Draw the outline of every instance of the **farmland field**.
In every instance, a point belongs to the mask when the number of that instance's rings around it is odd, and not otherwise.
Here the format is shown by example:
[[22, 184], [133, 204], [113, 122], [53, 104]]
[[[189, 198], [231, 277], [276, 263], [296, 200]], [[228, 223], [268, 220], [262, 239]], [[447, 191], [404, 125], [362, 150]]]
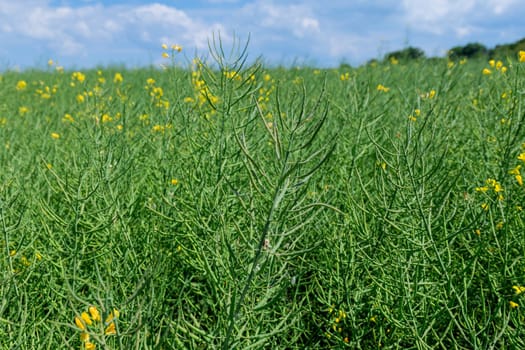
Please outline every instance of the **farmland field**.
[[525, 349], [525, 193], [521, 169], [525, 164], [525, 64], [515, 56], [503, 61], [454, 61], [435, 59], [406, 62], [378, 62], [354, 68], [344, 65], [336, 69], [266, 67], [261, 63], [248, 64], [243, 53], [230, 59], [216, 51], [214, 64], [195, 59], [181, 68], [183, 53], [171, 50], [165, 68], [121, 69], [115, 67], [69, 72], [51, 62], [47, 69], [0, 74], [0, 349], [319, 349], [328, 348], [399, 349]]

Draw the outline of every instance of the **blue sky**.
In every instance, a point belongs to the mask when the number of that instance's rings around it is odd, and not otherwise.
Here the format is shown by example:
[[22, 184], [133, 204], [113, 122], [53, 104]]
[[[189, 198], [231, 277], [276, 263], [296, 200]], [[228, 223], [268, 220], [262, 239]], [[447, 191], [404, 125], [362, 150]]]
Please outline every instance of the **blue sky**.
[[183, 63], [196, 55], [203, 56], [208, 52], [208, 40], [219, 33], [225, 45], [231, 45], [235, 36], [244, 42], [250, 35], [249, 56], [254, 59], [261, 55], [268, 64], [316, 65], [322, 67], [336, 66], [343, 61], [356, 65], [409, 45], [422, 48], [428, 56], [443, 56], [448, 48], [472, 42], [480, 42], [489, 47], [499, 44], [513, 42], [525, 37], [525, 0], [299, 0], [161, 0], [154, 2], [135, 0], [0, 0], [0, 69], [13, 68], [44, 67], [50, 58], [67, 68], [83, 68], [114, 64], [125, 64], [129, 67], [162, 64], [161, 43], [182, 45], [185, 50], [175, 58]]

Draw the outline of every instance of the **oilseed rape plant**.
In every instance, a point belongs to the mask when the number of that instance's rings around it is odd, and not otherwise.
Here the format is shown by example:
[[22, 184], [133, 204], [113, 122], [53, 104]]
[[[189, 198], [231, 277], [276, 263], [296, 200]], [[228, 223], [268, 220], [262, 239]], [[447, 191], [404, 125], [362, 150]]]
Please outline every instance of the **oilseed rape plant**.
[[158, 58], [162, 66], [132, 69], [113, 67], [70, 71], [53, 60], [42, 70], [2, 71], [0, 82], [0, 301], [0, 343], [4, 348], [37, 349], [400, 349], [525, 349], [524, 309], [525, 281], [525, 188], [523, 184], [525, 161], [525, 53], [520, 51], [512, 57], [461, 60], [435, 59], [374, 61], [358, 67], [267, 67], [262, 60], [248, 60], [248, 46], [236, 40], [230, 47], [213, 37], [208, 55], [188, 58], [180, 45], [160, 44]]
[[107, 317], [104, 318], [105, 322], [102, 322], [103, 319], [99, 310], [96, 306], [90, 305], [87, 311], [81, 312], [80, 316], [75, 316], [74, 323], [80, 332], [79, 338], [81, 343], [80, 348], [82, 350], [93, 350], [97, 348], [97, 338], [101, 344], [107, 344], [105, 338], [109, 336], [113, 336], [117, 334], [117, 330], [116, 323], [121, 313], [116, 309], [114, 309], [108, 313]]

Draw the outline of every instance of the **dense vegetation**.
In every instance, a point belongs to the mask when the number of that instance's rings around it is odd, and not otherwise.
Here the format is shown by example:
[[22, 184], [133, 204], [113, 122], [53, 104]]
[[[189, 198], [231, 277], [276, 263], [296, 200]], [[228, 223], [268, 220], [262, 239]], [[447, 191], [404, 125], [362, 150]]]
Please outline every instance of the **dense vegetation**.
[[[497, 45], [493, 48], [488, 48], [484, 45], [477, 42], [471, 43], [461, 46], [456, 46], [449, 49], [447, 55], [450, 60], [457, 61], [463, 59], [483, 59], [487, 60], [492, 59], [503, 60], [509, 57], [516, 57], [519, 53], [521, 51], [525, 50], [525, 37], [513, 43]], [[403, 49], [387, 53], [384, 58], [385, 61], [399, 60], [406, 61], [426, 58], [423, 50], [410, 46]]]
[[[201, 349], [412, 348], [425, 349], [524, 348], [525, 264], [523, 166], [525, 162], [525, 62], [525, 54], [502, 61], [486, 60], [387, 62], [358, 67], [320, 70], [312, 68], [272, 69], [246, 63], [243, 51], [230, 59], [217, 49], [213, 66], [196, 59], [186, 70], [171, 64], [164, 69], [66, 71], [51, 66], [48, 71], [6, 72], [0, 77], [0, 230], [0, 343], [2, 348], [39, 349]], [[179, 60], [176, 48], [164, 55]]]

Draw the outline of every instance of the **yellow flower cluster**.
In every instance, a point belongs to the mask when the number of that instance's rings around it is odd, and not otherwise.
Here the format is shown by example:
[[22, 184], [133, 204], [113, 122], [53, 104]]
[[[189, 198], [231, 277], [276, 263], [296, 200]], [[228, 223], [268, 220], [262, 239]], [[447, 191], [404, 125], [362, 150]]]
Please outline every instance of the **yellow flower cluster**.
[[520, 50], [518, 54], [519, 62], [525, 62], [525, 51], [521, 50]]
[[25, 106], [20, 106], [18, 110], [18, 111], [20, 115], [24, 115], [29, 112], [29, 108]]
[[167, 130], [172, 129], [172, 124], [168, 123], [164, 125], [158, 124], [154, 125], [152, 128], [152, 132], [160, 133], [164, 133]]
[[81, 332], [80, 337], [81, 343], [81, 349], [88, 350], [92, 350], [96, 349], [96, 344], [91, 341], [91, 334], [99, 334], [103, 333], [105, 336], [116, 335], [117, 331], [115, 324], [115, 320], [119, 319], [120, 313], [117, 309], [113, 309], [107, 316], [103, 324], [102, 321], [102, 317], [97, 307], [92, 305], [88, 307], [88, 311], [82, 313], [74, 318], [74, 323]]
[[75, 86], [75, 81], [80, 82], [78, 83], [83, 83], [85, 80], [86, 79], [85, 74], [84, 74], [81, 72], [75, 71], [77, 72], [73, 72], [71, 77], [72, 79], [72, 81], [71, 86]]
[[212, 110], [208, 113], [203, 114], [208, 118], [215, 113], [215, 105], [219, 102], [219, 98], [212, 93], [206, 82], [203, 78], [202, 73], [204, 66], [202, 62], [198, 59], [194, 59], [193, 63], [191, 79], [193, 87], [195, 97], [194, 99], [197, 103], [199, 107], [203, 107], [207, 103], [211, 104]]
[[496, 68], [496, 70], [502, 72], [500, 73], [504, 73], [507, 71], [507, 67], [505, 66], [504, 66], [503, 62], [499, 60], [497, 61], [494, 60], [494, 59], [490, 59], [492, 60], [489, 60], [489, 65], [494, 68]]
[[511, 176], [512, 174], [520, 187], [521, 186], [523, 185], [523, 179], [520, 171], [521, 167], [521, 165], [517, 165], [516, 167], [508, 171]]
[[417, 116], [418, 118], [421, 114], [421, 110], [419, 109], [415, 109], [413, 113], [408, 117], [410, 121], [414, 122], [417, 121]]
[[[498, 201], [502, 201], [505, 199], [504, 198], [503, 194], [504, 190], [500, 183], [497, 180], [490, 178], [485, 181], [485, 185], [483, 186], [477, 187], [476, 186], [475, 191], [480, 193], [487, 194], [493, 193], [496, 197]], [[483, 210], [488, 210], [489, 208], [489, 204], [487, 203], [482, 203], [481, 206]]]
[[42, 260], [42, 256], [39, 252], [35, 252], [34, 257], [34, 259], [28, 258], [25, 254], [21, 254], [15, 249], [13, 249], [9, 251], [9, 258], [10, 258], [13, 265], [13, 273], [17, 273], [21, 272], [26, 268], [30, 266], [31, 266], [31, 264], [36, 262]]
[[155, 83], [156, 83], [154, 79], [153, 78], [149, 78], [146, 80], [146, 84], [145, 88], [149, 93], [155, 106], [161, 108], [168, 109], [170, 105], [170, 104], [168, 100], [163, 98], [164, 92], [162, 88], [163, 87], [156, 86]]
[[53, 85], [51, 88], [48, 86], [43, 84], [45, 83], [41, 81], [39, 83], [42, 87], [35, 90], [36, 94], [40, 96], [43, 99], [49, 99], [53, 96], [52, 95], [56, 94], [58, 87], [57, 85]]
[[117, 72], [118, 73], [115, 73], [113, 81], [117, 84], [118, 83], [122, 83], [124, 79], [123, 78], [122, 74]]
[[18, 81], [16, 85], [16, 89], [17, 91], [21, 91], [26, 89], [27, 85], [26, 81], [22, 80]]
[[500, 183], [494, 179], [490, 178], [486, 180], [486, 185], [481, 187], [476, 187], [475, 191], [485, 193], [491, 189], [496, 193], [502, 192], [504, 190], [503, 189]]
[[386, 92], [387, 92], [391, 89], [381, 84], [378, 84], [376, 88], [377, 91]]
[[[171, 52], [174, 53], [176, 52], [179, 53], [182, 51], [182, 46], [175, 44], [173, 45], [171, 45]], [[167, 52], [163, 52], [162, 55], [163, 58], [169, 58], [170, 56], [171, 55]], [[164, 43], [161, 46], [163, 50], [168, 50], [168, 45]]]
[[223, 73], [223, 75], [228, 79], [230, 79], [238, 81], [242, 81], [242, 77], [241, 74], [236, 71], [232, 71], [226, 70]]
[[331, 329], [324, 334], [328, 337], [326, 338], [331, 338], [333, 334], [336, 335], [346, 343], [350, 342], [347, 335], [346, 336], [345, 326], [344, 324], [347, 317], [347, 313], [342, 309], [335, 310], [334, 307], [330, 307], [328, 311], [331, 319]]
[[[521, 295], [519, 294], [525, 293], [525, 286], [517, 285], [512, 286], [512, 290], [513, 289], [516, 296]], [[509, 305], [511, 309], [515, 309], [519, 307], [519, 303], [516, 302], [511, 300], [510, 302], [509, 300]]]
[[432, 89], [431, 90], [425, 93], [419, 95], [423, 99], [433, 99], [436, 95], [436, 90]]
[[[499, 60], [497, 61], [493, 59], [492, 59], [488, 61], [490, 68], [494, 68], [501, 73], [506, 73], [508, 69], [506, 66], [504, 66], [503, 62]], [[492, 70], [489, 68], [485, 68], [482, 70], [482, 74], [484, 75], [488, 75], [492, 74]]]

